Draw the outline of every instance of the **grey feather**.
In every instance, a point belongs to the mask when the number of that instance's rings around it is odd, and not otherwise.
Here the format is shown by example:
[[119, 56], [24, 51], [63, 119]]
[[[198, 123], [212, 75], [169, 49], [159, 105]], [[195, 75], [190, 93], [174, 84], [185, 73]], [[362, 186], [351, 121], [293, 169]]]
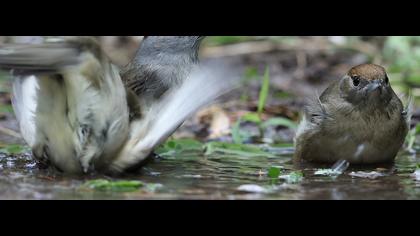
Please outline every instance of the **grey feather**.
[[153, 102], [160, 98], [166, 91], [174, 86], [181, 84], [188, 75], [194, 66], [198, 64], [198, 52], [201, 41], [203, 37], [195, 36], [149, 36], [144, 38], [134, 59], [122, 70], [122, 78], [127, 88], [131, 89], [144, 102], [143, 106], [149, 108]]

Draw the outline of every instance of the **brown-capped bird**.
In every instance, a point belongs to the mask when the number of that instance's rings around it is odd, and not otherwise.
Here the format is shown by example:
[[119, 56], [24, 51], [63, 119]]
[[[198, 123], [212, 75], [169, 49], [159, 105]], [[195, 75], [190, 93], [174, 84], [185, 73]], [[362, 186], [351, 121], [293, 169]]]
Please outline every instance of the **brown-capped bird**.
[[331, 163], [343, 159], [355, 164], [372, 164], [393, 161], [397, 153], [402, 146], [409, 128], [411, 101], [405, 109], [403, 103], [392, 89], [385, 69], [379, 65], [371, 64], [364, 64], [353, 67], [342, 79], [333, 82], [316, 100], [311, 102], [305, 109], [304, 117], [298, 128], [295, 139], [295, 159], [300, 160]]

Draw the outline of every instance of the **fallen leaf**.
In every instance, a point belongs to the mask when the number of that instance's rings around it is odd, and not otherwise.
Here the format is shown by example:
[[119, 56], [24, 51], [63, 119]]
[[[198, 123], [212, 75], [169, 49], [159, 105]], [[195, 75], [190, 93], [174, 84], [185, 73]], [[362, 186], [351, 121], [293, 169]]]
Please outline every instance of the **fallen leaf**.
[[229, 116], [226, 113], [223, 109], [219, 107], [215, 107], [213, 110], [212, 119], [209, 130], [210, 132], [209, 138], [211, 139], [215, 139], [229, 134], [230, 132], [230, 127], [231, 125]]
[[128, 181], [111, 181], [103, 179], [95, 179], [97, 180], [92, 180], [85, 183], [83, 186], [92, 189], [102, 191], [124, 192], [129, 192], [138, 190], [140, 188], [145, 186], [144, 182], [132, 180]]

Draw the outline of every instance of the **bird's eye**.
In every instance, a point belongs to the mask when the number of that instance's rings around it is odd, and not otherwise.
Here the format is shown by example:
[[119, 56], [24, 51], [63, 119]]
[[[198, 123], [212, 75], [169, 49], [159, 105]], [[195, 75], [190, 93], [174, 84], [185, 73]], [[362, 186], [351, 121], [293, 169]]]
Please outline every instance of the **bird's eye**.
[[389, 79], [388, 76], [386, 76], [384, 81], [386, 85], [387, 84], [389, 83]]
[[351, 77], [353, 81], [353, 85], [355, 86], [358, 86], [360, 83], [360, 77], [358, 76], [353, 76]]

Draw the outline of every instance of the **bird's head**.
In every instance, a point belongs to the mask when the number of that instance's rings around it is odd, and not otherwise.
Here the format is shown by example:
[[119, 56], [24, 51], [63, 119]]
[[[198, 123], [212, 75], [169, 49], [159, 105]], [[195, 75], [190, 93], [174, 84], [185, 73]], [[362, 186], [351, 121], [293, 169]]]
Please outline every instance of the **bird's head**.
[[186, 55], [184, 54], [190, 55], [193, 57], [197, 57], [198, 51], [202, 40], [205, 36], [145, 36], [143, 40], [141, 45], [140, 50], [147, 50], [147, 52], [142, 52], [142, 55], [156, 56], [158, 57], [163, 54], [168, 55]]
[[347, 74], [342, 79], [340, 83], [341, 96], [346, 100], [356, 106], [368, 107], [387, 106], [394, 94], [394, 93], [390, 85], [386, 70], [381, 66], [373, 64], [363, 64], [351, 68]]

